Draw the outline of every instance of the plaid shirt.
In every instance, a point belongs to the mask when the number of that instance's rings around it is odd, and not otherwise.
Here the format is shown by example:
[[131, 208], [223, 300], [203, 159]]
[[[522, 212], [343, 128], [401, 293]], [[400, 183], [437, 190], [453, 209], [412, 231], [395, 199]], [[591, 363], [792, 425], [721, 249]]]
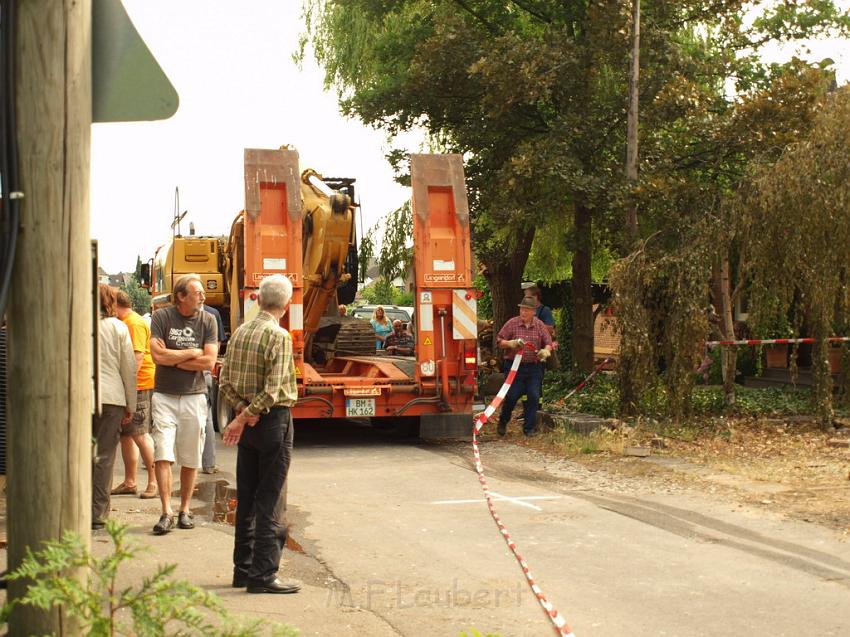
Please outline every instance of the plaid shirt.
[[297, 400], [296, 378], [292, 347], [292, 338], [278, 323], [271, 314], [262, 311], [254, 319], [240, 326], [230, 338], [219, 382], [219, 391], [234, 408], [245, 407], [250, 415], [266, 414], [273, 406], [293, 406]]
[[398, 333], [394, 331], [386, 337], [384, 344], [384, 349], [390, 346], [394, 345], [401, 348], [410, 348], [412, 352], [415, 348], [415, 343], [412, 336], [407, 332], [403, 330], [402, 332]]
[[[540, 363], [535, 352], [547, 345], [552, 345], [553, 341], [544, 323], [536, 317], [532, 318], [531, 327], [524, 325], [520, 317], [513, 317], [505, 323], [497, 335], [497, 339], [510, 340], [519, 338], [526, 342], [535, 345], [533, 350], [523, 347], [522, 363]], [[508, 351], [504, 357], [512, 360], [516, 353], [513, 349]]]

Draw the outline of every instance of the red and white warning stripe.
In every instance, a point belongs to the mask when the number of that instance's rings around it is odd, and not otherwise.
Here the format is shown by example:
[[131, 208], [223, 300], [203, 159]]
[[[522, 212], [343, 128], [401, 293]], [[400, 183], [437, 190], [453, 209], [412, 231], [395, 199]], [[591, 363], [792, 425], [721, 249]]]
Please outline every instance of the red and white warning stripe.
[[[752, 346], [759, 345], [782, 344], [791, 344], [814, 343], [816, 339], [812, 338], [799, 338], [795, 339], [764, 339], [758, 340], [754, 339], [744, 340], [722, 341], [708, 341], [704, 344], [708, 347], [724, 346], [743, 345]], [[829, 337], [824, 339], [829, 342], [850, 342], [850, 337]]]
[[472, 339], [477, 339], [477, 298], [473, 293], [467, 290], [460, 289], [454, 289], [452, 295], [453, 339], [457, 340]]
[[582, 390], [596, 374], [600, 372], [612, 359], [610, 358], [606, 358], [577, 386], [570, 392], [556, 402], [560, 404], [565, 403], [576, 393]]
[[553, 607], [535, 581], [527, 564], [520, 554], [508, 531], [497, 514], [490, 494], [490, 490], [485, 477], [478, 444], [477, 434], [503, 401], [505, 396], [514, 380], [522, 358], [522, 349], [515, 356], [510, 370], [504, 382], [497, 395], [483, 413], [476, 419], [473, 429], [473, 451], [476, 469], [490, 513], [505, 541], [517, 560], [530, 586], [538, 601], [552, 623], [557, 634], [563, 637], [575, 637], [571, 629], [559, 612]]

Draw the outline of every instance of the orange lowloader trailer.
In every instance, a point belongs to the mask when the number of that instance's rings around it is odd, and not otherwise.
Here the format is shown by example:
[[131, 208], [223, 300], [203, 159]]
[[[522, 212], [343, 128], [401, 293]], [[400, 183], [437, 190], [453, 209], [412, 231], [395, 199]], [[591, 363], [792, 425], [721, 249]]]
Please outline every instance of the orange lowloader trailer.
[[309, 244], [303, 239], [302, 208], [297, 151], [289, 149], [271, 150], [245, 149], [245, 207], [243, 236], [238, 239], [241, 245], [231, 246], [231, 321], [237, 323], [255, 314], [259, 281], [271, 274], [283, 274], [292, 280], [294, 292], [290, 307], [280, 323], [293, 337], [299, 399], [293, 410], [294, 418], [320, 421], [369, 418], [376, 424], [400, 425], [411, 431], [417, 424], [421, 438], [466, 437], [471, 435], [473, 398], [476, 392], [477, 346], [476, 292], [473, 288], [469, 213], [461, 155], [411, 155], [415, 279], [414, 356], [338, 354], [320, 363], [305, 355], [305, 343], [310, 343], [317, 324], [316, 315], [325, 313], [332, 294], [317, 294], [323, 301], [310, 304], [321, 284], [315, 272], [304, 272], [304, 263], [324, 263], [318, 251], [325, 250], [324, 279], [340, 286], [345, 276], [327, 276], [342, 272], [344, 267], [332, 254], [344, 255], [348, 246], [327, 246], [314, 233]]

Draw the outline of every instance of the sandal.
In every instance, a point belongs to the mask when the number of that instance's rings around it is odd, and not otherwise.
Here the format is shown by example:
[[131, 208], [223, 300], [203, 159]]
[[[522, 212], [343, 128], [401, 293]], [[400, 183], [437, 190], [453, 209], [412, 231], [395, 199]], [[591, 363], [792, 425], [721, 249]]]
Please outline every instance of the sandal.
[[142, 499], [152, 499], [158, 497], [158, 486], [155, 484], [151, 485], [149, 484], [145, 491], [138, 495]]
[[129, 487], [123, 482], [116, 487], [111, 490], [111, 495], [136, 495], [137, 491], [136, 487]]

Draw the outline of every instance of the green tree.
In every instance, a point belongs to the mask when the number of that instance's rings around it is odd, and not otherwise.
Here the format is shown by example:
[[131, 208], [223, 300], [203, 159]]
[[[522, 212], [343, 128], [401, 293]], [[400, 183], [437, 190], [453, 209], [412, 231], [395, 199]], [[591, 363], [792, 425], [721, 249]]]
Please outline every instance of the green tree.
[[[306, 35], [326, 73], [326, 82], [337, 87], [344, 111], [392, 134], [420, 125], [428, 131], [434, 148], [464, 153], [476, 251], [492, 294], [494, 318], [500, 323], [513, 313], [519, 285], [537, 228], [549, 219], [569, 229], [574, 325], [572, 346], [578, 365], [587, 369], [592, 362], [593, 326], [590, 287], [595, 237], [620, 253], [626, 244], [623, 228], [624, 210], [638, 203], [643, 237], [662, 229], [661, 248], [682, 238], [676, 224], [690, 224], [706, 210], [718, 211], [742, 167], [736, 146], [723, 149], [723, 116], [736, 102], [726, 91], [731, 84], [738, 95], [764, 90], [784, 69], [760, 62], [759, 49], [768, 43], [804, 38], [847, 26], [847, 18], [829, 1], [748, 2], [743, 0], [657, 0], [643, 3], [641, 71], [642, 180], [627, 189], [622, 173], [625, 142], [630, 13], [628, 4], [613, 0], [594, 1], [398, 0], [383, 3], [375, 0], [308, 0], [305, 4]], [[657, 205], [644, 194], [661, 190], [663, 205]], [[754, 22], [743, 19], [751, 10], [762, 11]]]
[[[656, 381], [659, 360], [664, 360], [664, 379], [671, 397], [669, 407], [680, 416], [687, 411], [693, 378], [691, 371], [698, 355], [695, 345], [709, 334], [707, 306], [713, 293], [722, 318], [714, 334], [727, 341], [735, 338], [732, 316], [735, 298], [747, 281], [745, 251], [747, 240], [738, 209], [733, 204], [737, 190], [746, 187], [747, 168], [752, 162], [774, 161], [809, 128], [831, 81], [831, 74], [818, 66], [794, 60], [785, 65], [773, 65], [758, 81], [748, 83], [749, 90], [732, 101], [712, 88], [692, 86], [689, 99], [696, 106], [665, 124], [659, 123], [646, 140], [641, 182], [634, 195], [641, 209], [643, 232], [651, 232], [652, 240], [613, 270], [611, 278], [623, 341], [620, 381], [621, 408], [627, 413], [635, 410], [640, 393]], [[735, 350], [726, 350], [723, 356], [725, 364], [724, 384], [727, 405], [734, 405]], [[675, 95], [660, 99], [659, 109], [672, 108], [664, 100], [681, 100]], [[754, 77], [754, 72], [742, 73], [743, 77]]]
[[[326, 83], [338, 87], [343, 111], [392, 134], [420, 125], [428, 131], [434, 148], [464, 153], [476, 252], [492, 294], [494, 318], [500, 323], [514, 313], [520, 282], [537, 227], [552, 219], [570, 231], [567, 238], [571, 262], [575, 360], [584, 369], [592, 364], [592, 300], [590, 289], [595, 237], [605, 236], [605, 245], [624, 250], [623, 210], [638, 201], [644, 238], [655, 232], [654, 226], [675, 227], [680, 204], [688, 204], [686, 217], [699, 207], [699, 187], [678, 188], [682, 170], [712, 172], [707, 161], [723, 154], [713, 131], [717, 118], [734, 102], [725, 93], [730, 81], [739, 93], [761, 89], [777, 75], [771, 67], [758, 61], [758, 48], [772, 41], [803, 38], [847, 23], [829, 0], [772, 3], [738, 0], [645, 1], [643, 11], [640, 91], [642, 136], [650, 174], [660, 174], [672, 188], [664, 211], [641, 208], [647, 178], [628, 190], [623, 180], [630, 17], [629, 4], [613, 0], [594, 1], [398, 0], [387, 2], [373, 0], [305, 1], [306, 36], [326, 72]], [[766, 8], [752, 25], [742, 16], [753, 7]], [[713, 184], [709, 177], [684, 181]], [[390, 156], [398, 164], [402, 156], [398, 151]]]
[[745, 243], [746, 272], [753, 282], [753, 310], [758, 320], [778, 303], [780, 312], [787, 313], [795, 303], [815, 339], [812, 364], [817, 416], [825, 429], [832, 426], [832, 402], [831, 379], [827, 358], [827, 338], [836, 329], [845, 329], [850, 318], [850, 212], [850, 164], [847, 160], [847, 150], [850, 146], [850, 89], [844, 86], [823, 100], [809, 135], [792, 146], [775, 162], [764, 162], [753, 167], [747, 190], [741, 192], [736, 209], [741, 219], [741, 233]]
[[148, 290], [141, 287], [140, 274], [142, 262], [139, 256], [137, 256], [137, 262], [135, 270], [126, 284], [123, 284], [119, 287], [126, 292], [130, 298], [133, 310], [140, 314], [144, 314], [150, 312], [151, 308], [151, 296]]
[[[392, 133], [423, 124], [437, 149], [464, 153], [475, 237], [473, 244], [492, 293], [494, 316], [501, 323], [514, 313], [522, 275], [538, 222], [552, 217], [567, 222], [575, 215], [573, 277], [582, 294], [574, 294], [587, 318], [576, 325], [586, 338], [573, 340], [583, 345], [585, 362], [593, 356], [590, 284], [592, 213], [602, 209], [608, 192], [599, 176], [611, 173], [617, 160], [609, 145], [619, 134], [599, 135], [595, 123], [620, 109], [615, 67], [626, 58], [618, 30], [625, 18], [613, 3], [587, 3], [587, 7], [564, 7], [554, 2], [541, 3], [539, 12], [529, 3], [463, 2], [405, 2], [379, 3], [363, 0], [348, 2], [311, 2], [306, 5], [307, 33], [318, 58], [326, 69], [328, 82], [341, 88], [343, 110]], [[583, 72], [598, 63], [590, 74]]]
[[394, 289], [390, 280], [384, 277], [379, 278], [361, 290], [361, 296], [370, 304], [380, 304], [384, 305], [393, 304], [393, 297]]

